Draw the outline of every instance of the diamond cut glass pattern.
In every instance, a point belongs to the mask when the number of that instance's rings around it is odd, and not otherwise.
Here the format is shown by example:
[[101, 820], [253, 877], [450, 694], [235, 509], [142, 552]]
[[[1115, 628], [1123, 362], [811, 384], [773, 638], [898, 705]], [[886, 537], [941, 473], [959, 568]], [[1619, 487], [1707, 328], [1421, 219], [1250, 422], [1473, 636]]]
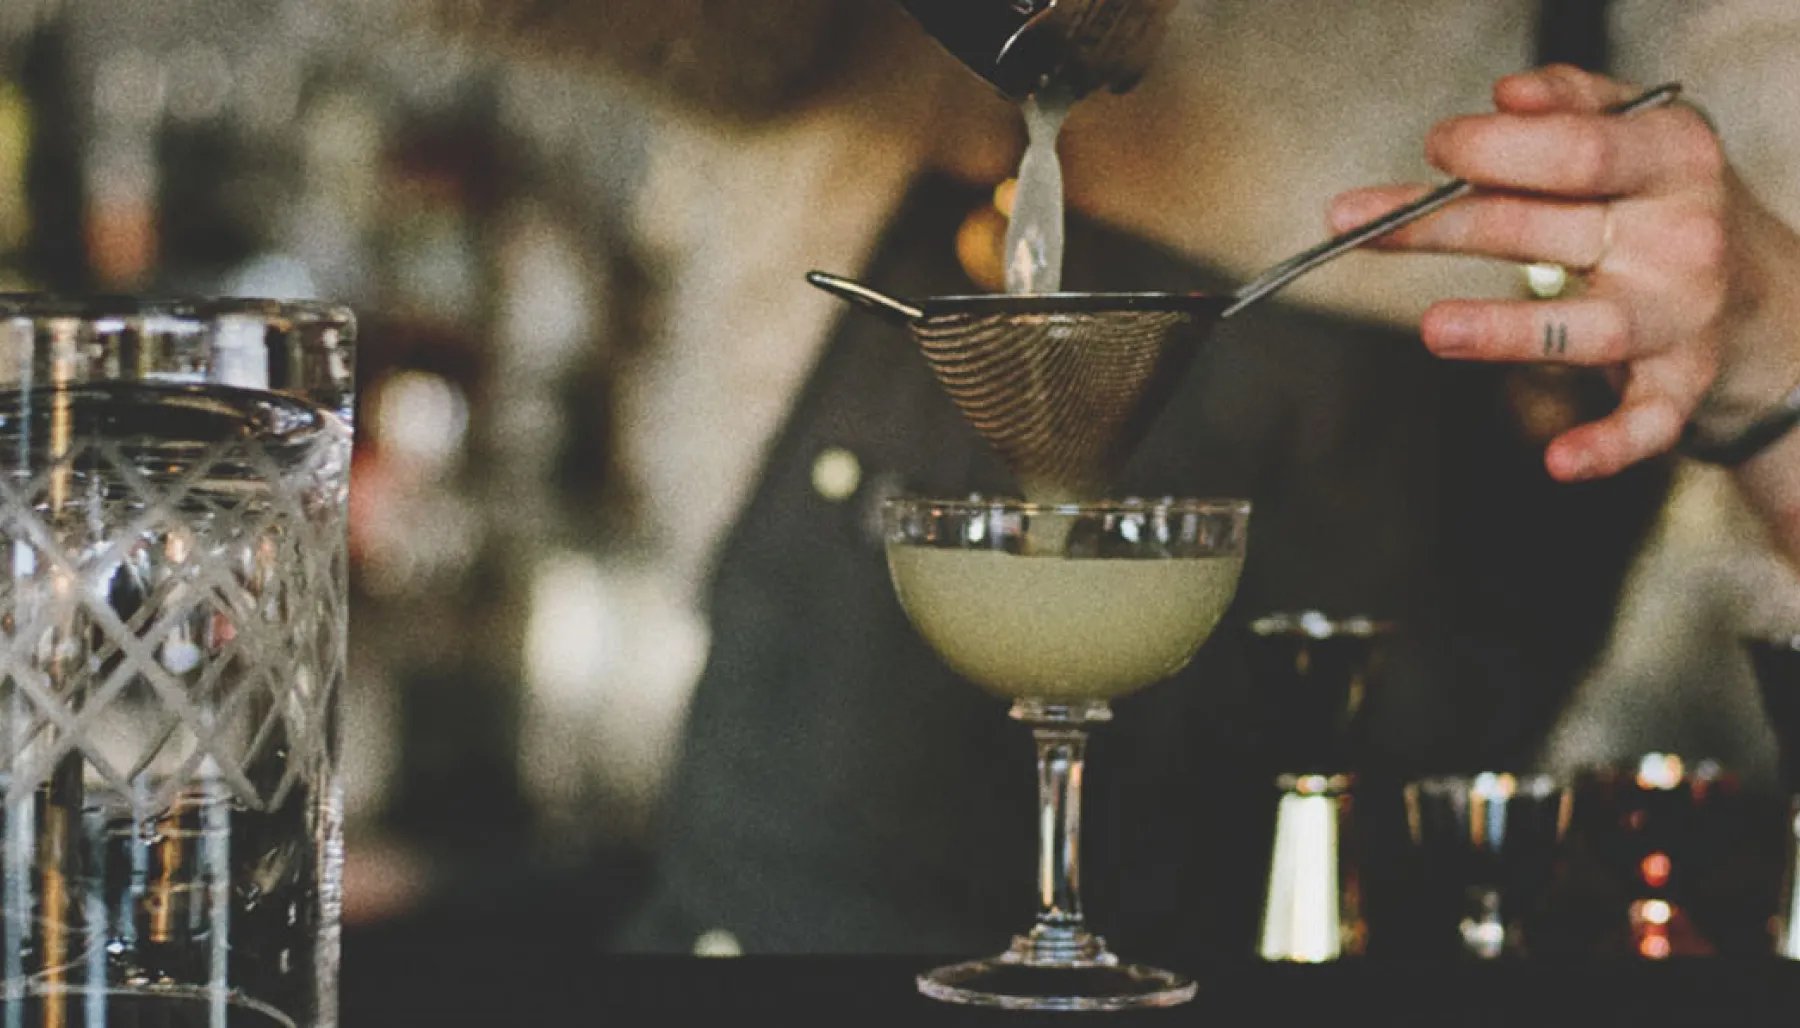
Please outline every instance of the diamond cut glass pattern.
[[7, 1023], [335, 1025], [342, 859], [341, 791], [337, 781], [335, 704], [346, 673], [348, 580], [347, 525], [354, 321], [343, 309], [253, 301], [72, 301], [0, 296], [0, 670], [0, 907], [0, 1000]]
[[[86, 761], [86, 774], [127, 795], [146, 774], [163, 782], [150, 805], [167, 805], [174, 790], [205, 767], [247, 809], [276, 807], [296, 779], [317, 773], [327, 729], [329, 703], [344, 670], [344, 538], [340, 506], [287, 486], [319, 480], [347, 461], [348, 439], [312, 447], [297, 466], [283, 469], [258, 440], [243, 439], [208, 446], [185, 473], [158, 483], [114, 444], [74, 452], [20, 489], [0, 479], [0, 536], [11, 548], [13, 575], [6, 583], [9, 616], [0, 628], [0, 695], [11, 730], [0, 738], [0, 756], [15, 770], [5, 788], [9, 803], [34, 790], [55, 763], [73, 752]], [[89, 487], [58, 511], [47, 500], [46, 482], [63, 475]], [[242, 484], [246, 471], [270, 487], [229, 495], [200, 487], [223, 476]], [[259, 754], [282, 750], [279, 774], [257, 768]], [[82, 509], [90, 501], [110, 509]]]

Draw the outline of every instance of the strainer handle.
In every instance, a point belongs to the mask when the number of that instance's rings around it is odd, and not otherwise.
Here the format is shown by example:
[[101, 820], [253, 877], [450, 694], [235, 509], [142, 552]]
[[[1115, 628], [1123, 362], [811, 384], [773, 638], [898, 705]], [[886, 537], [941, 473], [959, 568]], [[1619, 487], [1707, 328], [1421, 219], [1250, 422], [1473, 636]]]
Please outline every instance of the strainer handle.
[[[1222, 312], [1221, 317], [1229, 316], [1286, 285], [1303, 274], [1365, 243], [1390, 233], [1436, 211], [1473, 190], [1472, 183], [1455, 178], [1417, 200], [1331, 238], [1316, 246], [1276, 264], [1233, 292], [1233, 302]], [[1667, 104], [1679, 95], [1682, 87], [1677, 83], [1668, 83], [1649, 90], [1633, 99], [1607, 108], [1606, 114], [1625, 115]]]
[[922, 308], [853, 280], [814, 269], [806, 274], [806, 280], [814, 286], [889, 319], [905, 323], [911, 323], [924, 317]]

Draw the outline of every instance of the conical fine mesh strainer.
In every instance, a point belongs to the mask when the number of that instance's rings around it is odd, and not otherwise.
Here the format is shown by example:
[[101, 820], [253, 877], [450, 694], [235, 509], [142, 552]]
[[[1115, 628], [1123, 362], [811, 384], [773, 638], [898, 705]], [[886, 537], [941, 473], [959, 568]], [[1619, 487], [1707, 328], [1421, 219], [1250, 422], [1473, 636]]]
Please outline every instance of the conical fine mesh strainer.
[[935, 375], [968, 420], [1008, 464], [1032, 499], [1063, 500], [1099, 495], [1114, 479], [1167, 401], [1225, 303], [1201, 294], [1138, 294], [1064, 294], [1051, 297], [977, 296], [933, 298], [907, 326]]
[[1031, 499], [1054, 502], [1099, 495], [1114, 479], [1169, 398], [1207, 333], [1235, 300], [1195, 293], [1068, 293], [1033, 295], [998, 294], [932, 297], [913, 305], [844, 278], [815, 271], [807, 276], [813, 284], [907, 326], [937, 378], [968, 420], [1010, 466]]

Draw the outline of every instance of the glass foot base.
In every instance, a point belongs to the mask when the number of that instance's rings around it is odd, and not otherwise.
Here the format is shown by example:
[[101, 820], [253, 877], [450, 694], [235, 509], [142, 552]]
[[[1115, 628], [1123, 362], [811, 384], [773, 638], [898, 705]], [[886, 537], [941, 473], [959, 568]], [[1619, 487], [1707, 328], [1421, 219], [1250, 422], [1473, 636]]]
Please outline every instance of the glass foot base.
[[1178, 1005], [1195, 997], [1196, 985], [1188, 976], [1150, 967], [1118, 963], [1109, 953], [1099, 960], [1047, 963], [1027, 963], [1010, 952], [1000, 956], [941, 967], [917, 976], [918, 989], [926, 996], [945, 1002], [1023, 1010], [1121, 1010]]

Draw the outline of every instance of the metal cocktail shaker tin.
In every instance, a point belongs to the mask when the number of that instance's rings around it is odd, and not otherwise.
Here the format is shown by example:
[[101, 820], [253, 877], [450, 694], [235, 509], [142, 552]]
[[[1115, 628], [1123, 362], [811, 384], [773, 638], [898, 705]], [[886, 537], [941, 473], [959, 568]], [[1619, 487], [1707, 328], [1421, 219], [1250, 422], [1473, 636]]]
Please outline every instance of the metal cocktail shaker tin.
[[1132, 88], [1147, 69], [1176, 0], [900, 0], [902, 6], [953, 55], [1008, 97], [1016, 100], [1053, 86], [1078, 97], [1103, 87], [1122, 93]]

